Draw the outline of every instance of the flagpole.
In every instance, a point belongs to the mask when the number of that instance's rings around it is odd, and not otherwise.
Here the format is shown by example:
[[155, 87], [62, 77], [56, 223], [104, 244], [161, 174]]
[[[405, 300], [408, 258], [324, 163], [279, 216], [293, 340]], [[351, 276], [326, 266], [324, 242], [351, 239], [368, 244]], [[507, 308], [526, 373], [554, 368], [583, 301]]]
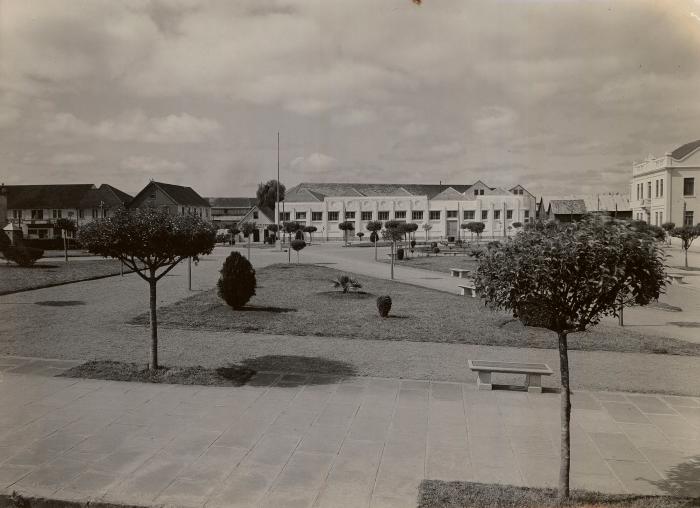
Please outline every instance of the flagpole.
[[281, 243], [282, 234], [281, 236], [279, 217], [280, 213], [279, 208], [279, 197], [280, 175], [280, 134], [278, 130], [277, 137], [277, 175], [276, 196], [277, 206], [276, 215], [277, 233], [280, 244], [280, 251], [282, 251], [282, 241]]

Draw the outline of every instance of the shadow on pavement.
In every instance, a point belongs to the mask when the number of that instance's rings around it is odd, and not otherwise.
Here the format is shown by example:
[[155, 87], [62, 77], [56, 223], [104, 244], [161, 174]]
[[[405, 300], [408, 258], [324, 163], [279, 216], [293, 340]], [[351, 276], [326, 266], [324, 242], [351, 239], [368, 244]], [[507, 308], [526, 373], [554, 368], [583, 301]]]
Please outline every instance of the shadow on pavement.
[[697, 497], [700, 504], [700, 455], [689, 457], [687, 461], [673, 466], [665, 472], [666, 479], [655, 481], [645, 480], [659, 489], [666, 494], [679, 497]]
[[285, 373], [274, 386], [291, 387], [305, 385], [334, 384], [338, 382], [339, 378], [357, 376], [357, 369], [350, 363], [319, 357], [314, 357], [291, 355], [267, 355], [243, 360], [239, 365], [260, 372], [246, 384], [256, 386], [269, 385], [280, 377], [280, 373]]

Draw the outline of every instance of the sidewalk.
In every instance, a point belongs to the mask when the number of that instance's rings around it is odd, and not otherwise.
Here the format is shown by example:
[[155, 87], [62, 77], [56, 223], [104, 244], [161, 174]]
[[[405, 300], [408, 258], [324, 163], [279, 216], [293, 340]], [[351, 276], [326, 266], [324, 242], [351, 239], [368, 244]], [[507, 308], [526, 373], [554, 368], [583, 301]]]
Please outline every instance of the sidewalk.
[[[559, 395], [517, 392], [476, 392], [473, 385], [380, 378], [339, 378], [320, 376], [261, 374], [245, 387], [229, 388], [141, 384], [45, 377], [75, 363], [4, 356], [0, 361], [0, 404], [17, 410], [0, 413], [0, 492], [85, 501], [96, 499], [113, 502], [166, 503], [181, 506], [261, 506], [348, 507], [414, 506], [421, 479], [468, 480], [531, 486], [556, 486], [558, 466]], [[684, 495], [700, 496], [700, 480], [690, 481], [700, 459], [700, 398], [644, 395], [618, 393], [576, 392], [574, 396], [572, 451], [572, 482], [575, 487], [622, 493], [661, 494], [672, 492], [671, 479]], [[685, 469], [690, 477], [677, 477]]]

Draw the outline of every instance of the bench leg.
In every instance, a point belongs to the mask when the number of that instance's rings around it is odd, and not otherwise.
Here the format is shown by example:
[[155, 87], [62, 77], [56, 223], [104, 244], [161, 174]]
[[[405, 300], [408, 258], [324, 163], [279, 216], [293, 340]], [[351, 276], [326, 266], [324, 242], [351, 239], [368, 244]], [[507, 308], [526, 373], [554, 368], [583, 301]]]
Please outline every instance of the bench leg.
[[478, 374], [477, 386], [478, 390], [492, 390], [491, 377], [491, 372], [479, 371]]
[[470, 289], [470, 295], [472, 298], [476, 298], [477, 297], [476, 290], [477, 289]]
[[526, 385], [528, 392], [533, 393], [542, 393], [541, 376], [540, 374], [526, 374]]

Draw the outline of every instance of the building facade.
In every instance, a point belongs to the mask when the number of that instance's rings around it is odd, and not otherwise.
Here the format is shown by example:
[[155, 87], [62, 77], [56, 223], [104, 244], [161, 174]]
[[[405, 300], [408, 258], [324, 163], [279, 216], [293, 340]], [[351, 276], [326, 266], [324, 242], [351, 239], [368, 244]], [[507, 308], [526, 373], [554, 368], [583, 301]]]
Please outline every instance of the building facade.
[[[486, 225], [483, 236], [501, 237], [514, 234], [513, 222], [526, 223], [535, 218], [536, 198], [519, 184], [509, 190], [488, 186], [480, 181], [471, 185], [364, 184], [342, 183], [302, 183], [287, 191], [284, 202], [278, 204], [276, 212], [279, 221], [296, 221], [305, 225], [316, 226], [318, 237], [328, 240], [342, 240], [343, 234], [337, 224], [346, 221], [354, 222], [355, 232], [367, 232], [366, 226], [369, 221], [378, 220], [383, 222], [394, 220], [417, 223], [420, 227], [415, 236], [419, 239], [444, 239], [465, 237], [465, 232], [459, 226], [469, 222], [482, 222]], [[423, 224], [428, 224], [430, 229], [425, 231]]]
[[218, 229], [227, 229], [238, 225], [249, 213], [256, 205], [258, 199], [245, 197], [208, 197], [207, 200], [210, 204], [211, 208], [211, 219]]
[[700, 178], [700, 139], [681, 146], [661, 157], [648, 156], [644, 161], [632, 165], [631, 199], [633, 218], [656, 226], [672, 221], [677, 226], [697, 224], [700, 220], [700, 202], [697, 185]]
[[542, 196], [537, 204], [537, 218], [544, 220], [557, 220], [563, 222], [569, 222], [580, 219], [584, 214], [591, 213], [603, 214], [620, 219], [632, 219], [632, 209], [628, 195], [617, 193], [599, 193], [595, 194], [555, 196]]
[[0, 226], [11, 223], [21, 228], [23, 239], [52, 239], [61, 237], [61, 231], [53, 228], [58, 219], [69, 219], [78, 227], [97, 218], [111, 217], [118, 209], [125, 207], [133, 198], [126, 193], [107, 184], [103, 184], [98, 187], [92, 184], [68, 184], [64, 185], [9, 185], [0, 187]]
[[202, 197], [190, 187], [151, 181], [131, 201], [128, 205], [128, 208], [157, 208], [166, 209], [170, 214], [177, 215], [198, 215], [208, 220], [211, 220], [211, 207], [209, 201]]

